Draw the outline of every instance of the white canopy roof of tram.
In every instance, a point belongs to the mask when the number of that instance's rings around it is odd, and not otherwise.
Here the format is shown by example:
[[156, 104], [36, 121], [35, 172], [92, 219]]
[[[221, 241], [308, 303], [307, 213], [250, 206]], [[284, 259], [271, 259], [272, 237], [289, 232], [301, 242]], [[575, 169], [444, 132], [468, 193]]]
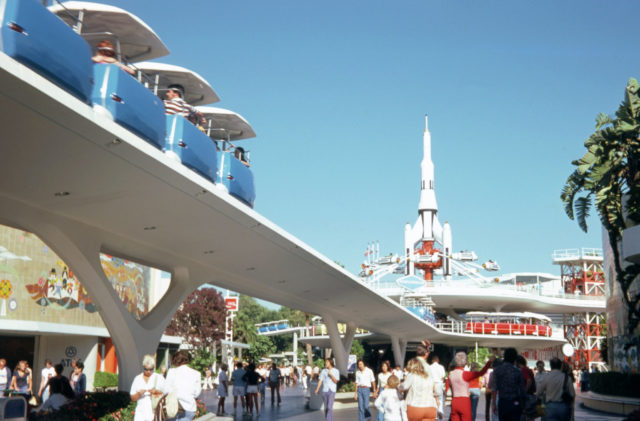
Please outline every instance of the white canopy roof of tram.
[[153, 62], [140, 62], [135, 65], [136, 68], [142, 71], [154, 81], [157, 74], [159, 77], [158, 92], [164, 94], [170, 85], [177, 84], [184, 86], [184, 100], [191, 105], [200, 105], [214, 103], [220, 100], [218, 96], [209, 83], [201, 76], [197, 73], [189, 69], [180, 66], [169, 64]]
[[49, 10], [56, 14], [72, 27], [76, 25], [80, 12], [83, 12], [81, 33], [93, 47], [103, 39], [113, 39], [100, 35], [102, 33], [110, 33], [115, 35], [119, 41], [121, 54], [130, 62], [149, 60], [170, 54], [169, 50], [154, 31], [142, 20], [136, 16], [118, 7], [98, 3], [79, 1], [70, 1], [50, 6]]
[[198, 106], [197, 110], [201, 112], [207, 120], [212, 119], [212, 131], [210, 136], [215, 139], [219, 139], [226, 140], [228, 134], [229, 140], [234, 141], [255, 137], [256, 135], [253, 129], [246, 119], [239, 114], [235, 112], [221, 108], [206, 106]]

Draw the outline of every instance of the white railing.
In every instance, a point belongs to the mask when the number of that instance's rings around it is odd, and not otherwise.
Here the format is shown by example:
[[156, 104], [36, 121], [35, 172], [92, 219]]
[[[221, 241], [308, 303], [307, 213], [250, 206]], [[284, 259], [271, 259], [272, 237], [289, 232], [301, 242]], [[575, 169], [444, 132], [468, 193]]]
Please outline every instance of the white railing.
[[603, 258], [603, 253], [601, 248], [575, 248], [573, 249], [561, 249], [553, 251], [552, 257], [554, 261], [561, 260], [565, 260], [587, 258]]
[[[600, 288], [601, 295], [593, 295], [575, 294], [567, 293], [560, 289], [555, 292], [549, 291], [549, 288], [539, 288], [537, 284], [520, 285], [511, 283], [493, 283], [485, 285], [479, 287], [476, 283], [470, 283], [463, 286], [452, 281], [436, 280], [425, 284], [423, 292], [429, 295], [429, 290], [437, 288], [439, 293], [445, 292], [441, 289], [454, 288], [461, 290], [468, 288], [479, 288], [488, 290], [520, 293], [525, 295], [549, 298], [556, 298], [586, 301], [599, 301], [604, 299], [604, 289]], [[400, 296], [407, 291], [403, 288], [398, 286], [393, 282], [385, 282], [371, 285], [372, 289], [377, 293], [384, 296]]]

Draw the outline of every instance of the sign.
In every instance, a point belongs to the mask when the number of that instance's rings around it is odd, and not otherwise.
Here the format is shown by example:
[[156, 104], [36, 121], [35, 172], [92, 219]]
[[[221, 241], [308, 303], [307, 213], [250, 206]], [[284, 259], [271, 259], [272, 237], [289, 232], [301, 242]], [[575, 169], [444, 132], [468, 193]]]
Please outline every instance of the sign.
[[228, 311], [237, 311], [238, 309], [238, 305], [239, 297], [226, 297], [225, 300], [225, 306]]
[[572, 357], [574, 354], [575, 350], [573, 346], [569, 343], [565, 343], [562, 347], [562, 351], [565, 356], [568, 357]]
[[65, 350], [65, 356], [69, 358], [72, 358], [76, 356], [77, 354], [77, 350], [75, 346], [67, 346]]
[[357, 365], [357, 359], [356, 355], [350, 354], [348, 360], [348, 372], [355, 372]]

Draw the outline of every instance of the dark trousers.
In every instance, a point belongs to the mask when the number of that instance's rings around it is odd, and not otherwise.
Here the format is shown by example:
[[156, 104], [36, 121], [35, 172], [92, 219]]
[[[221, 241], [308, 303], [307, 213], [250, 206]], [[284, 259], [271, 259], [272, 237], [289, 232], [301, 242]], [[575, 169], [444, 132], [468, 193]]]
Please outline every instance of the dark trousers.
[[486, 393], [485, 396], [485, 421], [491, 421], [490, 412], [491, 414], [491, 403], [492, 397], [491, 393]]
[[523, 411], [523, 405], [522, 401], [512, 399], [498, 398], [498, 413], [500, 421], [520, 421], [520, 418]]

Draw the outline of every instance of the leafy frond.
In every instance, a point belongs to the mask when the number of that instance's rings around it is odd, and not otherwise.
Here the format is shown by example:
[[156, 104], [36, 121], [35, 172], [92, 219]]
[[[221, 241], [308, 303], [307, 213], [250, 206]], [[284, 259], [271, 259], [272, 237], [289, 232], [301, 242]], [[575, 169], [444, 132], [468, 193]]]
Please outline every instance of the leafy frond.
[[596, 123], [596, 130], [600, 130], [602, 126], [609, 124], [611, 124], [613, 121], [612, 117], [608, 115], [605, 113], [600, 113], [595, 117]]
[[588, 231], [587, 223], [586, 221], [589, 216], [589, 212], [591, 207], [591, 193], [586, 196], [580, 197], [575, 200], [575, 204], [574, 206], [576, 215], [576, 219], [580, 227], [584, 232]]
[[564, 208], [566, 213], [570, 219], [574, 219], [574, 213], [573, 209], [575, 196], [581, 189], [584, 184], [584, 175], [578, 172], [579, 171], [574, 171], [568, 178], [564, 187], [561, 192], [561, 199], [564, 204]]

